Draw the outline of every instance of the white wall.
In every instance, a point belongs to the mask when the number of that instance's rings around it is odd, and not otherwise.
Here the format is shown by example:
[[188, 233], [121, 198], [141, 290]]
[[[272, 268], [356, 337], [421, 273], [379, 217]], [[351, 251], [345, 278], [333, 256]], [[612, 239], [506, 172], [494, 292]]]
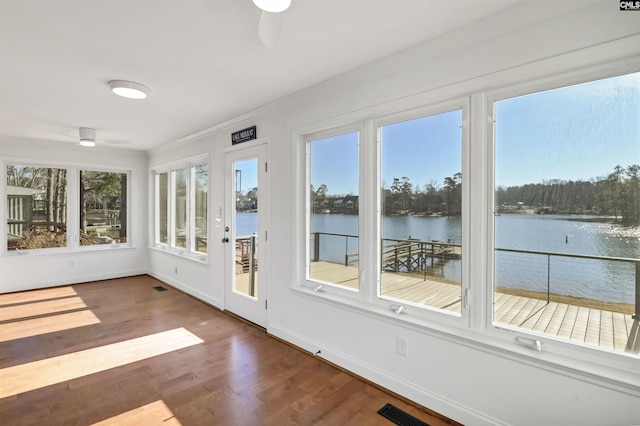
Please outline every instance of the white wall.
[[[321, 349], [323, 357], [465, 424], [562, 425], [621, 425], [640, 424], [640, 380], [638, 375], [624, 376], [630, 365], [640, 372], [638, 360], [612, 361], [611, 366], [584, 368], [556, 354], [529, 354], [527, 349], [505, 347], [490, 337], [483, 342], [476, 328], [457, 334], [421, 326], [411, 326], [388, 315], [350, 308], [290, 288], [298, 284], [293, 260], [298, 256], [295, 234], [298, 207], [295, 192], [300, 175], [294, 158], [295, 130], [334, 117], [362, 118], [401, 108], [480, 93], [493, 88], [543, 78], [588, 67], [605, 69], [614, 61], [640, 57], [640, 13], [620, 12], [616, 1], [580, 2], [581, 7], [535, 19], [548, 4], [525, 2], [482, 23], [449, 34], [301, 92], [228, 123], [223, 123], [196, 137], [186, 139], [149, 153], [149, 168], [207, 152], [210, 156], [210, 212], [223, 205], [223, 149], [230, 145], [230, 132], [257, 124], [259, 136], [270, 136], [271, 182], [269, 245], [270, 254], [268, 331], [312, 352]], [[69, 271], [62, 256], [0, 257], [0, 292], [78, 280], [115, 270], [123, 274], [145, 265], [151, 274], [216, 306], [224, 307], [224, 266], [221, 228], [210, 228], [209, 261], [204, 264], [146, 247], [148, 201], [136, 211], [132, 226], [137, 244], [132, 255], [114, 253], [107, 267], [102, 256], [88, 254], [80, 260], [81, 272]], [[135, 200], [146, 198], [148, 170], [143, 159], [123, 157], [121, 161], [133, 161]], [[35, 152], [26, 148], [0, 145], [2, 154], [62, 158], [72, 152]], [[395, 339], [399, 334], [409, 341], [409, 357], [399, 357], [395, 352]], [[481, 284], [484, 278], [476, 275], [471, 279]], [[86, 160], [81, 154], [73, 154], [73, 159]], [[482, 318], [477, 310], [473, 319]]]
[[[605, 69], [610, 62], [640, 57], [639, 40], [640, 14], [619, 12], [617, 2], [582, 2], [583, 7], [539, 19], [539, 5], [532, 1], [481, 23], [418, 46], [296, 94], [229, 124], [221, 124], [197, 141], [189, 143], [190, 153], [210, 152], [212, 160], [212, 180], [222, 182], [222, 148], [230, 145], [230, 133], [249, 125], [257, 125], [259, 136], [270, 136], [271, 184], [269, 246], [272, 262], [270, 266], [268, 332], [313, 352], [322, 350], [321, 356], [465, 424], [564, 425], [640, 424], [640, 383], [638, 376], [626, 377], [629, 361], [621, 362], [621, 374], [616, 375], [616, 365], [598, 371], [594, 366], [589, 372], [560, 365], [572, 360], [552, 355], [530, 355], [525, 348], [506, 348], [488, 338], [486, 345], [470, 330], [461, 337], [407, 324], [380, 313], [351, 309], [290, 288], [297, 285], [294, 260], [298, 256], [295, 237], [297, 181], [301, 179], [295, 156], [296, 131], [335, 117], [364, 118], [379, 113], [471, 95], [492, 89], [591, 67]], [[222, 250], [215, 242], [223, 236], [214, 229], [212, 236], [210, 268], [185, 264], [185, 276], [174, 276], [168, 254], [151, 252], [151, 272], [219, 306], [224, 306]], [[152, 165], [186, 154], [183, 144], [150, 153]], [[399, 357], [395, 352], [395, 340], [398, 334], [409, 339], [409, 357]], [[215, 182], [212, 186], [212, 209], [223, 203]], [[640, 371], [638, 360], [631, 363]], [[481, 283], [482, 277], [471, 278]]]
[[[64, 165], [101, 168], [110, 167], [124, 168], [131, 171], [130, 201], [129, 208], [132, 215], [129, 225], [129, 238], [132, 243], [131, 248], [109, 249], [105, 251], [93, 251], [87, 250], [71, 252], [63, 249], [52, 253], [32, 251], [24, 255], [17, 255], [14, 251], [0, 258], [0, 293], [10, 292], [146, 273], [148, 269], [147, 257], [147, 154], [142, 152], [117, 150], [98, 147], [90, 149], [80, 147], [75, 144], [58, 143], [49, 141], [21, 140], [5, 137], [0, 142], [0, 157], [3, 161], [10, 160], [33, 162], [46, 166]], [[2, 186], [2, 200], [6, 199], [4, 184]]]

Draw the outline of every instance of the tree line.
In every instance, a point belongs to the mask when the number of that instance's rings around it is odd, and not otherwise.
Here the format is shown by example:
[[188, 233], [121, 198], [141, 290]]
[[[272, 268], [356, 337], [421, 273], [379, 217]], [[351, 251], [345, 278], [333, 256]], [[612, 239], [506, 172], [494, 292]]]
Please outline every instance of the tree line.
[[616, 221], [626, 224], [640, 224], [640, 166], [636, 164], [624, 168], [619, 165], [607, 176], [588, 180], [567, 181], [557, 179], [545, 180], [541, 183], [507, 187], [501, 186], [496, 189], [496, 203], [499, 209], [520, 203], [535, 209], [537, 213], [580, 214], [587, 214], [613, 217]]
[[[542, 214], [585, 214], [609, 217], [620, 223], [631, 225], [640, 224], [640, 166], [635, 164], [624, 168], [618, 164], [608, 176], [585, 181], [581, 180], [574, 181], [556, 179], [544, 180], [540, 183], [496, 188], [496, 203], [498, 211], [509, 211], [522, 206]], [[434, 180], [422, 186], [413, 184], [409, 177], [395, 177], [389, 186], [383, 183], [382, 196], [385, 214], [438, 214], [450, 216], [460, 215], [462, 203], [462, 174], [459, 172], [449, 177], [445, 177], [441, 185]], [[331, 195], [326, 185], [322, 184], [315, 190], [311, 186], [312, 204], [318, 205], [328, 200], [332, 201], [344, 197], [339, 195]]]

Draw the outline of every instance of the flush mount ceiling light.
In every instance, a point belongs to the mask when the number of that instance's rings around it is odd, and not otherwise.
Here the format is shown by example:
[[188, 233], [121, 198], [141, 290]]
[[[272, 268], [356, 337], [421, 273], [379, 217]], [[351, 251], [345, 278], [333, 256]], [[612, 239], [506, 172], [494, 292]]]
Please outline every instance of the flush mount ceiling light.
[[282, 12], [289, 8], [290, 4], [291, 4], [291, 0], [253, 0], [254, 4], [258, 7], [264, 11], [274, 13]]
[[96, 134], [96, 130], [92, 128], [81, 127], [79, 130], [79, 145], [87, 147], [94, 147], [96, 143], [95, 144]]
[[120, 96], [131, 99], [145, 99], [148, 95], [151, 90], [147, 87], [141, 84], [129, 81], [119, 80], [114, 80], [109, 82], [109, 86], [114, 93]]

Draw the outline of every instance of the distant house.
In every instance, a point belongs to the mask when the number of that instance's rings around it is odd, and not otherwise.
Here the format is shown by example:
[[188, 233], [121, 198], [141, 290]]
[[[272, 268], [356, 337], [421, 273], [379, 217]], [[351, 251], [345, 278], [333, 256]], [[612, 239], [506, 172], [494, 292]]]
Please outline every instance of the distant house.
[[350, 213], [357, 213], [359, 208], [359, 197], [357, 196], [349, 195], [351, 196], [346, 196], [344, 199], [344, 211]]
[[10, 240], [19, 238], [25, 230], [30, 228], [33, 222], [33, 212], [38, 210], [38, 205], [43, 203], [44, 195], [44, 190], [13, 186], [9, 185], [7, 188], [7, 233]]

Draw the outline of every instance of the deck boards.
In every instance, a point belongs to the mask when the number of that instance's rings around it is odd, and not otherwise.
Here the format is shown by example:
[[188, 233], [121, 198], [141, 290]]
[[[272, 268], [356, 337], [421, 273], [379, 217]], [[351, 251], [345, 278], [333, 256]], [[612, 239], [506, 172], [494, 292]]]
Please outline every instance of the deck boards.
[[[526, 329], [536, 332], [614, 351], [623, 352], [627, 351], [629, 337], [633, 330], [634, 321], [629, 314], [539, 299], [497, 292], [494, 301], [494, 322], [502, 324]], [[461, 289], [460, 285], [428, 277], [390, 272], [384, 272], [381, 280], [382, 294], [387, 298], [461, 314]], [[329, 262], [320, 261], [311, 263], [312, 279], [358, 289], [358, 269], [353, 266], [346, 266]]]

